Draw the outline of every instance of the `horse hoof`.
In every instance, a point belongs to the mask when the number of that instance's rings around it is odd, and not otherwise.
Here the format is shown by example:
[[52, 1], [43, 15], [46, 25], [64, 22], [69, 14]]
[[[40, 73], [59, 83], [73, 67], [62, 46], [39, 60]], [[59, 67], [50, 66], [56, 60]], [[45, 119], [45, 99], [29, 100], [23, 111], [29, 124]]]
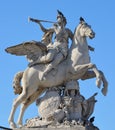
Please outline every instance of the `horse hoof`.
[[20, 128], [24, 127], [23, 126], [22, 122], [18, 121], [20, 122], [17, 122], [17, 126]]
[[107, 89], [104, 88], [103, 87], [101, 91], [104, 96], [108, 95], [107, 94]]
[[13, 122], [10, 123], [10, 128], [13, 128], [11, 129], [16, 128], [17, 128], [16, 124]]
[[18, 127], [21, 128], [24, 126], [22, 124], [18, 124]]

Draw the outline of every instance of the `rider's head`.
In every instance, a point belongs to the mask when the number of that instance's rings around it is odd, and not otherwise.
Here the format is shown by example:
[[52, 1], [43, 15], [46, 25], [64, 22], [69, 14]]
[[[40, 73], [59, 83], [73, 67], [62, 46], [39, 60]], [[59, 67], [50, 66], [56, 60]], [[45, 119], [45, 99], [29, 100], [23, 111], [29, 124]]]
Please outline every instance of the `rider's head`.
[[57, 20], [58, 24], [62, 24], [63, 22], [64, 26], [67, 24], [67, 21], [65, 17], [62, 12], [61, 13], [58, 9], [57, 12], [58, 12], [57, 16]]

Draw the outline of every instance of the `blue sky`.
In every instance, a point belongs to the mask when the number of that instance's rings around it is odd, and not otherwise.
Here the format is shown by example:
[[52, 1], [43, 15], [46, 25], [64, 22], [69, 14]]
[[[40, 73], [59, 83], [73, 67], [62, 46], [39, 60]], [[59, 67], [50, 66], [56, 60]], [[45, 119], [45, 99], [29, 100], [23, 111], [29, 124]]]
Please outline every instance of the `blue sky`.
[[[91, 25], [97, 36], [92, 40], [88, 40], [89, 45], [93, 46], [95, 48], [95, 52], [90, 53], [92, 63], [96, 64], [98, 68], [103, 71], [109, 83], [109, 88], [108, 93], [106, 97], [102, 95], [101, 90], [96, 87], [95, 83], [95, 79], [96, 78], [84, 81], [80, 81], [80, 86], [81, 94], [88, 98], [96, 92], [98, 92], [96, 98], [98, 101], [95, 106], [95, 110], [92, 116], [95, 116], [95, 120], [94, 124], [100, 128], [100, 130], [104, 130], [115, 129], [114, 122], [115, 112], [115, 97], [114, 95], [115, 91], [114, 80], [115, 82], [114, 75], [114, 69], [115, 63], [114, 59], [115, 53], [115, 13], [114, 15], [115, 9], [115, 4], [114, 0], [82, 0], [81, 1], [75, 0], [33, 0], [22, 0], [18, 1], [12, 0], [9, 1], [5, 0], [1, 0], [0, 3], [0, 57], [1, 61], [0, 66], [0, 70], [1, 74], [0, 79], [0, 126], [4, 126], [9, 127], [8, 120], [13, 100], [18, 96], [14, 95], [12, 87], [12, 81], [14, 76], [18, 71], [22, 71], [26, 68], [28, 63], [25, 57], [17, 56], [8, 54], [3, 50], [6, 48], [13, 45], [19, 44], [24, 41], [35, 40], [41, 40], [42, 33], [38, 26], [32, 22], [28, 23], [28, 16], [35, 18], [56, 21], [57, 9], [63, 12], [63, 13], [67, 19], [67, 27], [74, 31], [75, 27], [79, 24], [79, 17], [81, 16], [85, 19], [87, 23]], [[38, 115], [38, 111], [34, 102], [25, 112], [23, 123], [26, 119], [34, 117]], [[20, 109], [18, 109], [15, 115], [15, 121], [17, 121], [18, 114]], [[44, 23], [44, 26], [51, 27], [52, 25], [48, 23]]]

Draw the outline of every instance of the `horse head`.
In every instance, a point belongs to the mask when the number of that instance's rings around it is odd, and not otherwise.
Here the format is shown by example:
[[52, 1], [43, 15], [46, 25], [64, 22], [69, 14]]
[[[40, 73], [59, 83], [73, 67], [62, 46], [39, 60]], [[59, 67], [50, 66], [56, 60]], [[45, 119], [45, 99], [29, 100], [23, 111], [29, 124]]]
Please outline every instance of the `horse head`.
[[71, 60], [73, 65], [80, 65], [90, 63], [89, 50], [87, 41], [87, 37], [91, 39], [93, 39], [95, 37], [95, 33], [92, 29], [90, 25], [88, 25], [82, 17], [80, 17], [80, 21], [74, 32], [73, 42], [72, 43], [69, 54], [70, 55], [69, 58], [71, 55]]
[[91, 39], [95, 37], [95, 33], [92, 29], [90, 25], [89, 26], [81, 16], [80, 18], [80, 22], [77, 28], [78, 31], [79, 29], [79, 34], [83, 37], [89, 37]]

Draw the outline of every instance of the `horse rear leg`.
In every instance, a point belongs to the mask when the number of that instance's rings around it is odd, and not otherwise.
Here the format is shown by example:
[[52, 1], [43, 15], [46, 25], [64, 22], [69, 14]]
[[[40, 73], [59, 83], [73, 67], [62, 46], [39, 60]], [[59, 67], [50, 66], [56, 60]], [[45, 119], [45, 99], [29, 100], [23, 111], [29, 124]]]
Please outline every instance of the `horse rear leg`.
[[13, 103], [10, 115], [8, 121], [10, 125], [11, 128], [16, 128], [16, 125], [14, 121], [14, 116], [16, 109], [21, 103], [21, 102], [25, 100], [26, 96], [26, 92], [24, 90], [13, 102]]
[[39, 96], [45, 91], [45, 88], [41, 88], [39, 89], [34, 93], [23, 103], [21, 105], [20, 111], [17, 123], [19, 127], [22, 127], [23, 125], [22, 121], [24, 113], [28, 106], [34, 102], [38, 97]]

